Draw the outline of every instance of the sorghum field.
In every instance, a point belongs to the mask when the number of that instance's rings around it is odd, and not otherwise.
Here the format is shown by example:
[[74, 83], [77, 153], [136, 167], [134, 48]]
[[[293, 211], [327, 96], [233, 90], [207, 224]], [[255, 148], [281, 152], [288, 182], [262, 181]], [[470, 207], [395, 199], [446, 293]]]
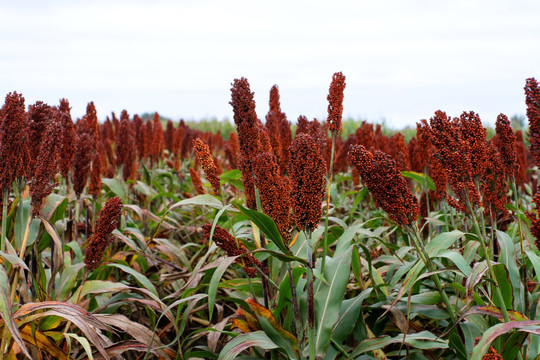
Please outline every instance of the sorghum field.
[[540, 277], [540, 194], [537, 190], [540, 159], [540, 86], [534, 78], [526, 79], [525, 96], [529, 126], [526, 132], [514, 131], [504, 113], [496, 119], [496, 135], [488, 139], [478, 113], [448, 114], [440, 110], [417, 123], [416, 136], [407, 142], [400, 132], [390, 135], [380, 127], [364, 122], [348, 134], [341, 131], [345, 75], [335, 73], [328, 92], [328, 116], [325, 122], [300, 117], [293, 127], [282, 110], [277, 86], [270, 90], [269, 113], [260, 121], [247, 79], [235, 79], [230, 90], [235, 132], [205, 132], [181, 123], [162, 122], [157, 113], [151, 121], [124, 111], [99, 124], [94, 103], [89, 103], [84, 117], [73, 120], [67, 99], [53, 106], [40, 102], [28, 106], [20, 93], [9, 93], [0, 111], [1, 262], [0, 271], [0, 359], [540, 359], [539, 281]]

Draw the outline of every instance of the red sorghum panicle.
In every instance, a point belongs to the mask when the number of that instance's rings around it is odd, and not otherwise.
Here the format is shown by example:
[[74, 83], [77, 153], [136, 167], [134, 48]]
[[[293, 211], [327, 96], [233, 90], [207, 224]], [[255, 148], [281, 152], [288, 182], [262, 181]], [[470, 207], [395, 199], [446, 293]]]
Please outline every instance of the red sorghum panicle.
[[312, 230], [316, 228], [322, 215], [322, 200], [324, 196], [326, 182], [325, 178], [326, 168], [326, 164], [320, 152], [319, 147], [310, 135], [304, 134], [298, 134], [295, 139], [290, 149], [289, 172], [291, 187], [291, 192], [293, 215], [294, 221], [298, 230]]
[[539, 216], [540, 204], [540, 192], [538, 192], [533, 196], [533, 201], [535, 205], [535, 210], [537, 211], [531, 212], [526, 212], [526, 216], [530, 219], [531, 224], [530, 229], [531, 234], [536, 238], [535, 242], [537, 249], [540, 249], [540, 220]]
[[206, 179], [211, 183], [214, 194], [219, 196], [221, 192], [220, 186], [220, 182], [218, 170], [214, 162], [209, 146], [203, 142], [199, 137], [193, 141], [193, 143], [197, 159], [200, 164], [201, 164], [206, 176]]
[[380, 150], [386, 154], [390, 154], [390, 146], [389, 139], [382, 131], [382, 126], [379, 124], [376, 125], [375, 134], [374, 149]]
[[129, 116], [126, 110], [122, 110], [118, 134], [116, 153], [117, 166], [123, 165], [123, 179], [126, 181], [134, 177], [134, 164], [136, 157], [136, 153], [135, 134], [130, 121], [129, 120]]
[[112, 239], [111, 233], [119, 226], [119, 219], [121, 215], [123, 203], [119, 197], [113, 197], [107, 201], [99, 213], [99, 216], [96, 223], [95, 230], [90, 239], [87, 247], [85, 251], [85, 263], [87, 268], [91, 271], [97, 268], [102, 259], [106, 247], [111, 243]]
[[63, 177], [67, 179], [69, 171], [72, 167], [75, 153], [76, 137], [75, 127], [70, 114], [70, 109], [68, 101], [65, 99], [61, 99], [59, 109], [60, 113], [60, 117], [59, 121], [61, 122], [62, 132], [61, 136], [62, 138], [61, 150], [59, 151], [60, 155], [59, 164], [60, 171]]
[[348, 171], [349, 166], [348, 155], [347, 155], [349, 147], [357, 143], [356, 137], [354, 134], [350, 134], [344, 142], [340, 138], [336, 139], [336, 144], [335, 153], [336, 155], [334, 159], [333, 170], [335, 173]]
[[522, 186], [527, 180], [527, 176], [526, 171], [528, 167], [528, 155], [526, 147], [524, 143], [523, 134], [520, 129], [515, 132], [516, 138], [516, 151], [517, 161], [519, 166], [516, 172], [516, 181], [518, 185]]
[[[239, 241], [218, 225], [216, 225], [212, 238], [215, 243], [226, 252], [228, 256], [240, 256], [234, 261], [241, 265], [248, 276], [252, 278], [257, 276], [257, 267], [262, 269], [262, 263], [252, 255], [247, 252], [247, 248]], [[206, 224], [202, 226], [203, 235], [209, 240], [212, 227], [212, 224]]]
[[297, 123], [296, 134], [304, 133], [309, 134], [309, 122], [306, 116], [302, 115], [301, 114], [298, 118]]
[[497, 352], [493, 346], [492, 346], [488, 352], [482, 358], [482, 360], [503, 360], [503, 357]]
[[517, 158], [516, 147], [516, 137], [511, 127], [510, 121], [508, 120], [507, 116], [502, 113], [498, 115], [496, 122], [496, 131], [497, 135], [495, 144], [500, 155], [505, 174], [511, 177], [518, 171], [519, 165]]
[[491, 141], [488, 145], [488, 156], [485, 167], [485, 171], [481, 179], [481, 184], [482, 200], [485, 214], [490, 216], [492, 220], [498, 219], [507, 221], [510, 220], [510, 216], [506, 206], [509, 202], [510, 199], [508, 195], [509, 189], [505, 176], [505, 167], [501, 157]]
[[87, 104], [86, 114], [83, 118], [86, 128], [86, 132], [91, 136], [93, 147], [92, 153], [98, 150], [99, 131], [98, 125], [98, 121], [96, 109], [94, 104], [95, 103], [91, 102]]
[[260, 151], [263, 152], [272, 153], [273, 155], [273, 148], [271, 144], [270, 137], [266, 128], [262, 123], [259, 123], [259, 131]]
[[336, 72], [338, 73], [334, 73], [327, 98], [328, 102], [328, 118], [327, 118], [329, 129], [334, 135], [341, 131], [341, 127], [343, 108], [343, 103], [345, 84], [345, 76], [340, 72]]
[[389, 156], [377, 150], [373, 154], [368, 151], [362, 145], [352, 145], [349, 151], [349, 159], [355, 166], [360, 174], [364, 183], [371, 193], [376, 205], [380, 207], [387, 212], [390, 219], [400, 225], [409, 225], [419, 216], [419, 206], [416, 197], [411, 193], [406, 180], [399, 171], [394, 160]]
[[92, 195], [94, 199], [97, 199], [100, 193], [101, 189], [101, 176], [102, 160], [102, 156], [101, 152], [96, 152], [93, 159], [90, 177], [90, 182], [88, 192]]
[[172, 120], [168, 120], [167, 122], [166, 129], [163, 135], [164, 148], [168, 150], [169, 154], [169, 158], [173, 152], [174, 141], [175, 129]]
[[416, 165], [420, 172], [424, 172], [424, 169], [429, 166], [431, 158], [431, 139], [430, 141], [431, 131], [429, 125], [425, 119], [423, 119], [418, 123], [416, 125], [417, 130], [418, 152], [418, 157], [414, 160], [417, 164]]
[[253, 173], [255, 178], [255, 182], [260, 194], [261, 205], [263, 212], [273, 219], [282, 237], [286, 243], [290, 240], [290, 230], [291, 226], [290, 211], [291, 204], [290, 195], [291, 189], [289, 181], [286, 177], [280, 175], [279, 168], [275, 156], [269, 153], [262, 153], [253, 159]]
[[229, 134], [229, 139], [225, 146], [225, 150], [226, 156], [229, 162], [230, 169], [239, 169], [239, 158], [238, 158], [240, 151], [238, 137], [234, 131]]
[[395, 160], [399, 170], [404, 171], [410, 170], [409, 152], [405, 141], [405, 137], [399, 132], [391, 136], [390, 141], [391, 146], [389, 155]]
[[35, 169], [38, 164], [37, 159], [41, 150], [41, 143], [47, 129], [51, 122], [55, 121], [57, 116], [56, 111], [48, 105], [38, 100], [34, 105], [30, 105], [28, 113], [29, 114], [30, 138], [30, 153], [31, 159], [28, 170], [28, 179], [32, 178], [35, 172]]
[[25, 176], [30, 159], [29, 140], [28, 134], [29, 130], [28, 118], [25, 109], [24, 96], [15, 92], [7, 95], [3, 106], [0, 110], [0, 189], [2, 192], [11, 189], [13, 182], [19, 177]]
[[363, 145], [366, 149], [370, 150], [375, 144], [375, 136], [373, 128], [373, 125], [363, 121], [360, 127], [356, 129], [355, 133], [358, 145]]
[[259, 124], [255, 110], [255, 102], [253, 98], [254, 94], [250, 91], [250, 87], [246, 78], [235, 79], [231, 91], [232, 98], [230, 104], [233, 108], [234, 118], [238, 134], [240, 149], [240, 169], [242, 173], [247, 205], [250, 208], [255, 209], [256, 205], [253, 176], [252, 175], [252, 159], [260, 153], [261, 149], [261, 145], [259, 139]]
[[153, 120], [153, 127], [152, 150], [152, 158], [155, 163], [161, 158], [163, 149], [163, 128], [161, 123], [159, 114], [155, 112]]
[[421, 150], [416, 137], [412, 137], [407, 145], [407, 149], [409, 158], [410, 166], [410, 170], [420, 173], [424, 172], [425, 153]]
[[73, 173], [72, 178], [74, 190], [78, 198], [80, 197], [87, 183], [87, 179], [90, 171], [91, 163], [93, 159], [93, 143], [91, 135], [85, 132], [81, 132], [77, 134], [76, 149], [73, 165]]
[[150, 158], [152, 153], [153, 135], [153, 122], [147, 120], [144, 125], [143, 131], [144, 135], [144, 149], [143, 158], [148, 159]]
[[527, 110], [526, 114], [529, 122], [529, 141], [530, 145], [529, 148], [530, 152], [534, 158], [537, 166], [540, 166], [540, 88], [536, 78], [528, 78], [526, 81], [525, 90]]
[[133, 127], [135, 134], [135, 140], [137, 151], [137, 157], [139, 161], [143, 159], [144, 155], [144, 148], [145, 142], [144, 135], [145, 137], [144, 128], [145, 124], [139, 115], [135, 114], [133, 118]]
[[480, 118], [475, 112], [465, 112], [460, 115], [459, 122], [463, 144], [463, 151], [468, 153], [471, 165], [471, 175], [473, 179], [479, 179], [482, 175], [484, 173], [487, 161], [487, 150], [486, 130], [482, 125]]
[[196, 192], [201, 195], [205, 193], [202, 185], [202, 181], [200, 177], [200, 175], [198, 171], [192, 167], [190, 167], [189, 170], [192, 183]]
[[30, 186], [30, 192], [33, 216], [37, 216], [40, 212], [46, 198], [52, 191], [55, 185], [53, 182], [54, 176], [58, 171], [58, 152], [61, 142], [61, 132], [60, 123], [55, 120], [51, 120], [48, 124], [44, 132], [40, 146], [39, 154], [35, 162], [35, 170], [32, 176]]
[[439, 161], [447, 178], [455, 197], [450, 197], [447, 193], [447, 200], [450, 205], [461, 211], [467, 212], [467, 208], [466, 204], [468, 199], [473, 204], [479, 204], [480, 200], [478, 192], [473, 182], [472, 169], [469, 151], [469, 143], [463, 139], [461, 130], [456, 122], [452, 122], [443, 111], [436, 111], [434, 117], [430, 119], [431, 129], [431, 143], [432, 157]]

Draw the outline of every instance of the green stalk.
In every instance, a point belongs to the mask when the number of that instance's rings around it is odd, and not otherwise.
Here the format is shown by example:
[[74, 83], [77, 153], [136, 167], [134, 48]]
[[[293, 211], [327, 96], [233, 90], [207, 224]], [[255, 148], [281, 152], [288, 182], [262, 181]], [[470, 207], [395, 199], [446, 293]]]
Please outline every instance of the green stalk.
[[299, 351], [301, 355], [303, 353], [304, 345], [304, 338], [302, 322], [298, 303], [298, 299], [292, 271], [290, 263], [287, 264], [288, 268], [287, 270], [288, 272], [290, 285], [291, 287], [291, 298], [293, 306], [293, 310], [295, 319], [296, 333], [299, 344]]
[[[520, 213], [521, 209], [520, 198], [517, 185], [515, 179], [515, 175], [512, 175], [512, 190], [517, 207], [516, 215], [518, 227], [520, 241], [521, 255], [521, 262], [523, 277], [523, 284], [526, 285], [527, 281], [526, 260], [524, 248], [524, 239]], [[528, 298], [525, 291], [523, 302], [523, 311], [526, 311], [529, 306], [528, 302]]]
[[421, 241], [418, 232], [418, 228], [411, 229], [410, 227], [405, 229], [409, 234], [413, 242], [416, 249], [429, 272], [432, 272], [431, 278], [435, 284], [436, 287], [446, 307], [451, 319], [454, 324], [457, 319], [454, 311], [452, 307], [449, 299], [441, 284], [438, 274], [434, 273], [437, 270], [435, 266], [432, 262]]
[[5, 251], [5, 246], [7, 227], [7, 210], [9, 198], [9, 189], [4, 189], [3, 198], [2, 220], [1, 227], [0, 251]]
[[471, 214], [471, 218], [473, 222], [473, 225], [477, 233], [481, 245], [484, 252], [487, 265], [492, 279], [495, 285], [495, 294], [501, 306], [501, 310], [503, 314], [504, 320], [505, 322], [509, 322], [510, 320], [503, 297], [501, 292], [500, 287], [494, 272], [493, 267], [491, 263], [490, 257], [490, 253], [488, 251], [485, 240], [477, 220], [470, 201], [467, 200], [467, 205]]
[[329, 212], [332, 180], [333, 180], [333, 165], [335, 153], [335, 148], [336, 134], [332, 132], [332, 141], [330, 163], [328, 177], [327, 197], [326, 202], [326, 207], [325, 224], [324, 233], [322, 239], [323, 245], [322, 243], [323, 249], [322, 259], [321, 266], [321, 272], [324, 273], [326, 256], [327, 254], [327, 241], [329, 222]]
[[312, 245], [311, 243], [312, 239], [312, 229], [306, 229], [305, 231], [307, 239], [307, 257], [308, 265], [307, 270], [308, 310], [308, 335], [309, 357], [310, 360], [315, 360], [315, 330], [314, 307], [314, 292], [313, 285], [314, 281], [313, 268], [314, 268], [313, 259], [314, 259]]

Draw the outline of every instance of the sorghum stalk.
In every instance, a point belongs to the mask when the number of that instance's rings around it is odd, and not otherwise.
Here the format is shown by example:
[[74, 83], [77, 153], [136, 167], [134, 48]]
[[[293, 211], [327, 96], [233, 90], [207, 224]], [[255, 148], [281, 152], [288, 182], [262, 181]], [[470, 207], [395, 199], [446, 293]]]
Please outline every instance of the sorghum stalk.
[[336, 134], [332, 133], [332, 141], [330, 161], [328, 180], [327, 193], [327, 199], [325, 219], [325, 225], [323, 237], [322, 239], [323, 243], [323, 250], [321, 266], [321, 272], [324, 273], [326, 256], [327, 254], [327, 240], [329, 224], [329, 219], [331, 188], [333, 177], [333, 167], [335, 152], [335, 146]]
[[[261, 276], [263, 293], [264, 303], [266, 308], [270, 307], [269, 306], [269, 291], [268, 280], [263, 276]], [[260, 212], [262, 212], [260, 197], [259, 191], [258, 190], [256, 186], [254, 186], [257, 210]], [[262, 248], [266, 248], [266, 241], [264, 236], [262, 233], [260, 234], [261, 246]], [[268, 259], [264, 259], [262, 263], [264, 268], [268, 268]]]
[[409, 235], [409, 236], [413, 241], [413, 243], [417, 251], [428, 271], [433, 273], [431, 277], [445, 305], [448, 312], [453, 323], [455, 323], [457, 319], [451, 304], [447, 295], [443, 288], [439, 278], [438, 274], [434, 273], [437, 269], [429, 257], [429, 255], [425, 249], [421, 240], [418, 229], [416, 223], [414, 227], [410, 226], [404, 228]]
[[307, 284], [308, 312], [308, 335], [309, 357], [310, 360], [315, 360], [315, 326], [314, 303], [314, 288], [313, 290], [314, 278], [313, 272], [314, 264], [314, 259], [312, 245], [312, 233], [313, 233], [311, 228], [305, 228], [305, 232], [307, 239], [306, 243], [308, 268], [306, 268], [307, 278]]
[[2, 215], [1, 232], [1, 236], [0, 251], [5, 251], [6, 232], [7, 226], [7, 209], [9, 198], [9, 189], [4, 189], [3, 194], [3, 202]]
[[505, 323], [510, 321], [505, 302], [501, 292], [500, 287], [494, 272], [493, 267], [491, 263], [490, 256], [486, 245], [485, 240], [477, 220], [470, 201], [467, 201], [467, 205], [473, 222], [473, 225], [477, 233], [478, 238], [484, 252], [486, 261], [489, 271], [491, 277], [495, 285], [495, 294], [500, 305], [503, 316]]

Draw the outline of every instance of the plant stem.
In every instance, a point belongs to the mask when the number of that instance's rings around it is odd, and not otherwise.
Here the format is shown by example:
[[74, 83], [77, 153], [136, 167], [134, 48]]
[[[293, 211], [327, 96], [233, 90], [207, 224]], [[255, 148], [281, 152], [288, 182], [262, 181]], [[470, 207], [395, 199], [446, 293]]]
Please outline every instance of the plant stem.
[[457, 319], [448, 297], [441, 284], [438, 274], [435, 273], [436, 269], [435, 265], [433, 264], [420, 239], [418, 232], [418, 228], [416, 226], [413, 230], [409, 227], [406, 229], [413, 241], [415, 247], [425, 265], [429, 272], [432, 272], [431, 278], [435, 284], [436, 287], [446, 307], [451, 319], [454, 324]]
[[500, 304], [502, 313], [505, 323], [510, 321], [505, 302], [501, 292], [500, 287], [494, 272], [492, 264], [491, 265], [490, 254], [486, 246], [486, 241], [483, 235], [477, 220], [470, 201], [467, 201], [467, 205], [471, 214], [471, 218], [478, 237], [481, 245], [484, 252], [487, 265], [492, 279], [495, 285], [495, 295], [497, 299]]
[[297, 295], [296, 288], [290, 263], [288, 263], [288, 267], [287, 272], [288, 270], [289, 280], [291, 289], [291, 293], [293, 308], [294, 315], [295, 319], [296, 333], [299, 344], [299, 351], [301, 355], [303, 353], [304, 343], [304, 339], [302, 321], [299, 308]]
[[2, 220], [1, 227], [1, 229], [0, 251], [5, 251], [6, 232], [7, 230], [7, 210], [9, 198], [9, 189], [4, 189], [3, 196]]
[[332, 132], [332, 141], [330, 161], [328, 176], [328, 184], [327, 191], [326, 208], [325, 223], [324, 234], [322, 238], [322, 244], [323, 250], [321, 266], [321, 272], [324, 273], [326, 256], [327, 254], [327, 247], [328, 245], [327, 241], [329, 222], [330, 201], [331, 193], [331, 188], [333, 177], [333, 165], [335, 153], [335, 148], [336, 134]]
[[312, 229], [306, 229], [305, 231], [307, 239], [307, 259], [308, 265], [307, 270], [308, 310], [308, 335], [309, 357], [310, 360], [315, 360], [315, 344], [314, 340], [315, 336], [315, 327], [314, 304], [314, 291], [313, 287], [314, 277], [313, 275], [314, 261], [313, 251], [311, 242], [312, 240]]

